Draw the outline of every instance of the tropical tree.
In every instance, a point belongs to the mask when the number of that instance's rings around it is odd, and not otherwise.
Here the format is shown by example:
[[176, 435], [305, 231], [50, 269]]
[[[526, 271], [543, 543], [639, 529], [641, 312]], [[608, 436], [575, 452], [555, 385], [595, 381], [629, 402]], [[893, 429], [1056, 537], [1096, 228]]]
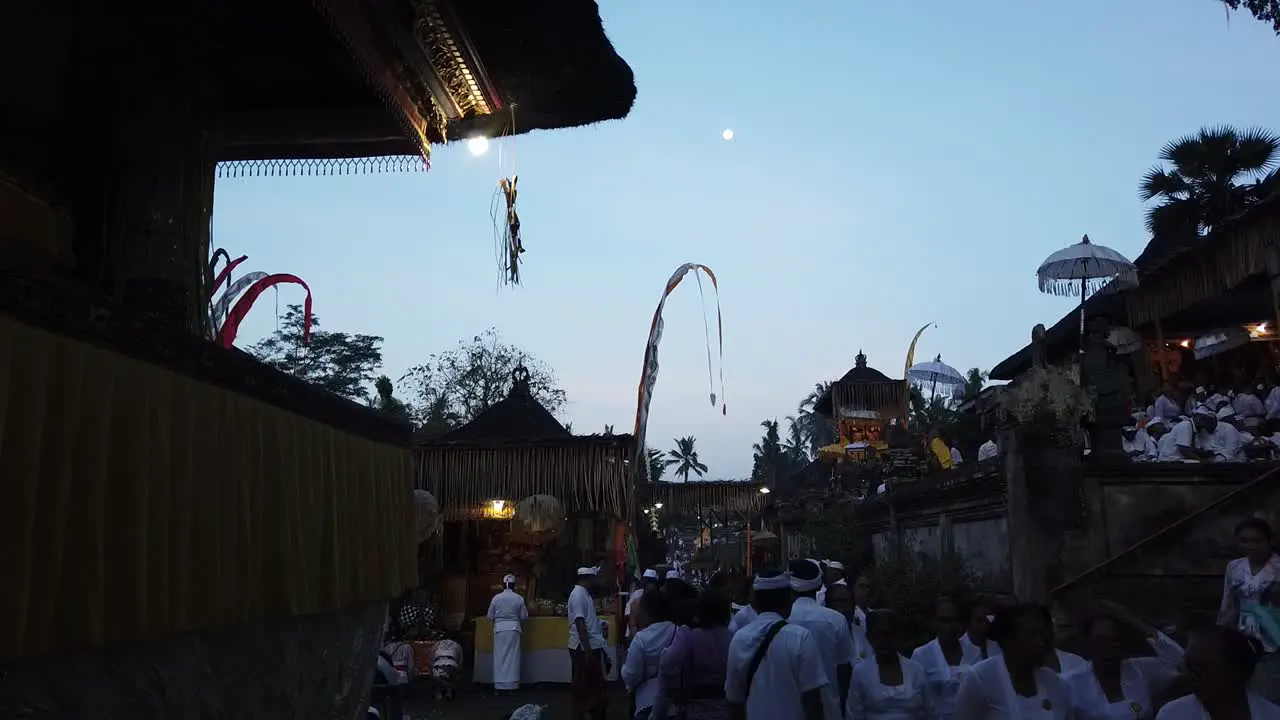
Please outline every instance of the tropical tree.
[[965, 383], [953, 397], [953, 401], [956, 406], [977, 398], [984, 388], [988, 378], [987, 373], [976, 367], [968, 370], [965, 377]]
[[646, 448], [644, 454], [648, 467], [649, 476], [648, 481], [655, 482], [659, 481], [665, 473], [667, 465], [662, 451], [652, 448]]
[[271, 335], [248, 348], [248, 352], [266, 364], [337, 395], [367, 402], [369, 385], [382, 362], [381, 346], [383, 337], [321, 330], [318, 318], [312, 315], [309, 342], [305, 342], [305, 316], [300, 305], [290, 304], [280, 321], [278, 329]]
[[551, 369], [524, 350], [504, 342], [495, 329], [490, 329], [449, 350], [432, 355], [426, 362], [410, 368], [400, 379], [401, 386], [407, 388], [411, 413], [420, 426], [466, 423], [508, 396], [516, 368], [523, 367], [528, 371], [530, 390], [534, 398], [554, 414], [566, 403], [566, 395]]
[[410, 419], [410, 413], [408, 407], [400, 400], [394, 396], [394, 385], [388, 376], [378, 376], [374, 383], [376, 395], [371, 399], [370, 405], [383, 413], [406, 420]]
[[1280, 136], [1263, 129], [1237, 129], [1227, 126], [1201, 128], [1197, 133], [1168, 142], [1159, 153], [1161, 163], [1147, 172], [1140, 181], [1140, 197], [1145, 202], [1151, 202], [1146, 215], [1146, 226], [1155, 239], [1172, 246], [1197, 240], [1254, 204], [1280, 189], [1280, 178], [1274, 168], [1280, 159]]
[[815, 383], [813, 390], [798, 404], [795, 421], [808, 445], [809, 455], [816, 455], [818, 448], [828, 445], [836, 441], [836, 430], [835, 425], [830, 419], [815, 412], [815, 408], [819, 400], [831, 390], [832, 382]]
[[686, 483], [690, 473], [700, 477], [706, 473], [708, 469], [706, 465], [700, 462], [696, 448], [696, 441], [693, 435], [674, 439], [677, 448], [668, 451], [665, 461], [666, 467], [675, 466], [674, 474]]
[[804, 430], [795, 416], [788, 416], [788, 435], [783, 447], [785, 453], [791, 466], [797, 469], [807, 464], [812, 457], [809, 439], [804, 435]]
[[1280, 0], [1220, 0], [1229, 10], [1238, 10], [1242, 8], [1252, 13], [1258, 20], [1271, 24], [1276, 34], [1280, 36]]
[[612, 436], [615, 434], [614, 430], [614, 426], [611, 424], [605, 424], [604, 429], [602, 434], [605, 436]]
[[761, 422], [761, 426], [765, 431], [760, 441], [753, 444], [753, 462], [752, 479], [759, 482], [774, 483], [787, 474], [788, 465], [787, 458], [780, 436], [779, 422], [775, 419], [768, 419]]
[[909, 392], [909, 412], [910, 422], [913, 427], [929, 432], [933, 432], [948, 435], [954, 427], [956, 415], [955, 411], [951, 408], [951, 401], [949, 397], [931, 393], [927, 399], [917, 384], [911, 384]]

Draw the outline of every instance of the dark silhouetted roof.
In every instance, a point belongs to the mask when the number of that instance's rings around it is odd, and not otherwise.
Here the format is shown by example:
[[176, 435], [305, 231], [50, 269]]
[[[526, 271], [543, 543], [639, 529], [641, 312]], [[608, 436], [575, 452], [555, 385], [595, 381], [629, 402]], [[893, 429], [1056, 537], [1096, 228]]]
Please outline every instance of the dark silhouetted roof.
[[[895, 383], [900, 383], [902, 380], [896, 380], [867, 365], [867, 356], [860, 350], [855, 359], [855, 366], [844, 374], [836, 383], [849, 385]], [[831, 416], [833, 411], [830, 388], [815, 402], [814, 411], [822, 415]]]
[[524, 441], [573, 438], [572, 434], [544, 407], [531, 394], [527, 370], [519, 366], [513, 375], [513, 381], [508, 397], [482, 412], [470, 422], [436, 439], [434, 443], [449, 443], [487, 441]]

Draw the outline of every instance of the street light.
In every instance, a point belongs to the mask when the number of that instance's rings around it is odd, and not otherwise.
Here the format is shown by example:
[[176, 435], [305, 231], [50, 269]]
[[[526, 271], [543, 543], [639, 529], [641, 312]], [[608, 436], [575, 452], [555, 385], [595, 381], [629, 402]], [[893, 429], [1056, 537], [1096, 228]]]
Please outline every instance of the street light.
[[772, 491], [767, 487], [761, 487], [758, 491], [762, 494], [768, 494]]
[[656, 509], [660, 509], [664, 506], [662, 502], [656, 502], [653, 507]]

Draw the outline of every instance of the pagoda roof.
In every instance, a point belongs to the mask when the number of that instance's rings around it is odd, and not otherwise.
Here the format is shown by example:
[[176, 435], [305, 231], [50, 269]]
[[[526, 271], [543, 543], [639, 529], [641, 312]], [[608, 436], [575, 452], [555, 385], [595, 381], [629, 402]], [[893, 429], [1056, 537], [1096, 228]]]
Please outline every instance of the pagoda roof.
[[507, 397], [479, 414], [469, 422], [436, 439], [432, 444], [505, 441], [520, 442], [555, 440], [569, 440], [574, 437], [531, 393], [528, 370], [521, 366], [513, 372], [512, 385]]
[[814, 408], [815, 412], [829, 417], [833, 414], [832, 401], [832, 389], [836, 384], [845, 385], [875, 385], [895, 383], [902, 383], [900, 379], [891, 378], [880, 371], [867, 365], [867, 356], [860, 350], [855, 359], [855, 365], [838, 380], [816, 401]]
[[[231, 0], [243, 22], [227, 22], [218, 43], [221, 98], [225, 106], [221, 162], [264, 161], [275, 172], [289, 172], [289, 161], [428, 155], [430, 145], [479, 135], [499, 137], [543, 129], [567, 128], [622, 118], [629, 113], [636, 95], [633, 72], [607, 39], [595, 0], [351, 0]], [[304, 172], [344, 171], [340, 165], [304, 164]]]

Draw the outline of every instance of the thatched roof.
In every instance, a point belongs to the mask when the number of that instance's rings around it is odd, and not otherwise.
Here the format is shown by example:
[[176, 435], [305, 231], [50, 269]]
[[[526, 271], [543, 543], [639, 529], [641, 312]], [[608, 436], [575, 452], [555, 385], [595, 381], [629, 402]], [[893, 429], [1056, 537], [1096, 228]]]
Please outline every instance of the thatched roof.
[[875, 410], [899, 404], [904, 387], [903, 381], [893, 379], [881, 372], [868, 366], [866, 355], [860, 351], [855, 358], [855, 366], [833, 383], [830, 389], [819, 398], [815, 405], [815, 413], [829, 417], [833, 417], [833, 395], [840, 406], [851, 405], [864, 406], [868, 409]]
[[750, 513], [760, 513], [770, 498], [770, 494], [761, 492], [766, 484], [742, 479], [741, 481], [697, 481], [681, 482], [659, 481], [637, 485], [637, 503], [642, 506], [661, 502], [666, 507], [683, 511], [697, 509]]
[[629, 517], [630, 501], [627, 490], [634, 439], [631, 435], [573, 435], [531, 395], [528, 370], [516, 367], [508, 397], [484, 411], [467, 424], [440, 437], [416, 443], [417, 487], [431, 491], [447, 514], [468, 513], [493, 500], [516, 501], [533, 494], [549, 494], [563, 501], [567, 512], [598, 512], [615, 517]]
[[416, 486], [431, 492], [447, 515], [472, 514], [494, 499], [515, 502], [531, 495], [546, 494], [560, 499], [569, 514], [594, 513], [617, 518], [630, 517], [630, 461], [635, 439], [629, 435], [592, 435], [536, 440], [503, 440], [435, 441], [423, 443], [415, 448]]
[[532, 395], [527, 372], [524, 368], [516, 368], [508, 397], [485, 410], [468, 423], [431, 442], [436, 443], [469, 443], [479, 441], [515, 441], [568, 439], [574, 436]]
[[[636, 95], [633, 73], [607, 40], [595, 0], [312, 0], [232, 0], [237, 8], [218, 43], [224, 49], [221, 71], [227, 117], [221, 161], [254, 161], [427, 155], [428, 144], [460, 139], [474, 133], [496, 136], [585, 125], [627, 116]], [[276, 162], [269, 170], [341, 171], [338, 165]]]
[[[1270, 302], [1258, 280], [1266, 274], [1266, 254], [1270, 248], [1280, 248], [1280, 193], [1256, 205], [1207, 238], [1195, 243], [1169, 243], [1153, 239], [1135, 262], [1139, 270], [1139, 286], [1123, 292], [1095, 294], [1085, 302], [1086, 317], [1107, 316], [1116, 324], [1141, 328], [1161, 319], [1166, 338], [1171, 338], [1182, 332], [1207, 332], [1222, 324], [1246, 320], [1268, 309]], [[1079, 343], [1079, 306], [1068, 312], [1046, 332], [1046, 342], [1051, 354], [1073, 347]], [[992, 379], [1009, 380], [1031, 367], [1031, 349], [1029, 344], [996, 365], [989, 374]]]

